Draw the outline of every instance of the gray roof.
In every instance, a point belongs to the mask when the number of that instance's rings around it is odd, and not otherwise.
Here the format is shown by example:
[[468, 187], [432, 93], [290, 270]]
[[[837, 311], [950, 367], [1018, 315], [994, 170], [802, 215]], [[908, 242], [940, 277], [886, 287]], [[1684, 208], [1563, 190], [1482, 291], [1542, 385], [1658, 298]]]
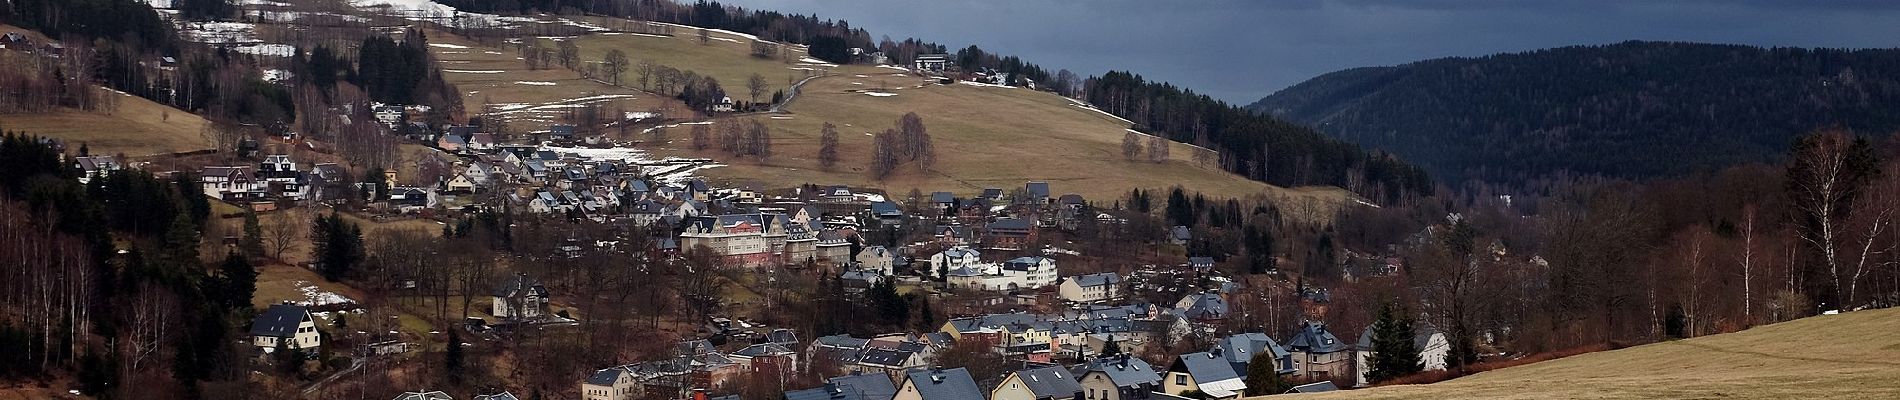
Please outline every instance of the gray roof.
[[1090, 360], [1085, 366], [1085, 370], [1091, 372], [1099, 371], [1105, 374], [1118, 387], [1134, 387], [1144, 384], [1160, 386], [1161, 382], [1160, 372], [1154, 370], [1153, 367], [1139, 357], [1113, 357]]
[[1170, 237], [1174, 239], [1187, 240], [1192, 238], [1191, 232], [1187, 226], [1174, 226], [1171, 230]]
[[1027, 219], [1017, 218], [999, 218], [988, 225], [989, 229], [1022, 230], [1026, 231], [1030, 229], [1034, 226], [1031, 221]]
[[1036, 395], [1037, 399], [1067, 399], [1076, 397], [1082, 392], [1082, 388], [1073, 373], [1058, 365], [1024, 370], [1015, 372], [1026, 388]]
[[886, 367], [900, 367], [904, 365], [906, 361], [915, 355], [915, 353], [908, 351], [889, 349], [870, 348], [865, 350], [859, 362]]
[[409, 392], [403, 393], [395, 397], [394, 400], [452, 400], [452, 397], [440, 391], [432, 391], [428, 392]]
[[796, 333], [789, 329], [779, 328], [768, 333], [767, 338], [768, 342], [781, 345], [789, 345], [797, 343], [798, 339]]
[[896, 204], [888, 201], [880, 201], [871, 203], [870, 208], [873, 213], [881, 217], [901, 217], [903, 214]]
[[934, 192], [930, 195], [932, 203], [955, 203], [955, 196], [951, 192], [939, 191], [938, 192]]
[[823, 336], [816, 339], [815, 342], [822, 345], [834, 347], [858, 349], [864, 347], [869, 343], [869, 339], [863, 339], [841, 334], [839, 335]]
[[831, 378], [822, 386], [811, 389], [788, 391], [784, 394], [785, 400], [890, 400], [895, 397], [896, 389], [893, 383], [885, 376], [881, 374], [865, 375], [854, 373], [850, 375]]
[[621, 373], [631, 373], [625, 367], [614, 367], [600, 370], [589, 376], [585, 381], [587, 384], [603, 386], [610, 386], [619, 378]]
[[1041, 199], [1048, 198], [1051, 194], [1048, 182], [1031, 181], [1024, 186], [1028, 196], [1037, 199]]
[[906, 378], [924, 400], [985, 400], [985, 395], [965, 368], [955, 368], [951, 369], [919, 369], [906, 372]]
[[1210, 257], [1189, 257], [1189, 264], [1195, 266], [1204, 265], [1208, 265], [1210, 266], [1216, 262]]
[[1175, 367], [1170, 370], [1179, 371], [1184, 371], [1190, 374], [1196, 382], [1201, 383], [1215, 382], [1230, 379], [1236, 379], [1241, 376], [1224, 357], [1210, 352], [1197, 352], [1178, 356]]
[[1323, 323], [1309, 322], [1303, 324], [1302, 328], [1284, 345], [1290, 350], [1312, 353], [1330, 353], [1348, 350], [1348, 345], [1339, 339], [1324, 327]]
[[294, 337], [299, 324], [309, 317], [307, 309], [303, 306], [287, 304], [273, 305], [264, 313], [254, 319], [250, 335], [255, 336], [266, 336], [283, 338]]
[[509, 298], [530, 295], [542, 298], [547, 298], [548, 294], [544, 286], [524, 273], [517, 273], [505, 278], [496, 288], [493, 293], [494, 297]]
[[1321, 381], [1318, 382], [1295, 386], [1285, 393], [1314, 393], [1335, 391], [1340, 390], [1332, 381]]
[[489, 395], [478, 395], [473, 398], [473, 400], [520, 400], [518, 397], [509, 392], [505, 391], [501, 393]]
[[772, 356], [790, 354], [794, 354], [792, 351], [778, 344], [764, 343], [766, 344], [755, 344], [734, 352], [732, 354], [750, 357]]
[[1216, 343], [1215, 347], [1222, 349], [1221, 353], [1234, 368], [1239, 375], [1246, 376], [1249, 365], [1255, 356], [1262, 354], [1268, 354], [1279, 363], [1275, 369], [1289, 374], [1293, 370], [1289, 353], [1275, 341], [1263, 333], [1254, 332], [1233, 335], [1222, 339]]
[[959, 246], [957, 247], [953, 247], [942, 252], [946, 258], [979, 257], [982, 254], [978, 251], [967, 247]]
[[1091, 287], [1117, 284], [1122, 281], [1118, 274], [1111, 272], [1099, 273], [1081, 275], [1070, 278], [1079, 286], [1084, 287]]
[[1221, 318], [1228, 314], [1228, 307], [1223, 298], [1217, 294], [1202, 292], [1188, 295], [1190, 300], [1186, 302], [1190, 304], [1183, 310], [1186, 315], [1192, 318]]

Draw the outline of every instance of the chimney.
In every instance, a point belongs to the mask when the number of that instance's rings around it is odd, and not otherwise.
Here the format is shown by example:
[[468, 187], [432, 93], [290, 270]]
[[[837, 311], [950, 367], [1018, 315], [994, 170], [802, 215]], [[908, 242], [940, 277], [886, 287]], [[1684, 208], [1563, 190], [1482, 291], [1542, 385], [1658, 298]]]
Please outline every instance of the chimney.
[[708, 398], [707, 390], [702, 388], [697, 388], [693, 390], [692, 400], [707, 400]]

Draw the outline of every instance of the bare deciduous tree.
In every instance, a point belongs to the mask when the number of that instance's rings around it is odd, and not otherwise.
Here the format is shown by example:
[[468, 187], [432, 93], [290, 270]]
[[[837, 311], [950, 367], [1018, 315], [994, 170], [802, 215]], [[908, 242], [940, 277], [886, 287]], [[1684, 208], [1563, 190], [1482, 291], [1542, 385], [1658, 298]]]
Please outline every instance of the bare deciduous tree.
[[818, 159], [822, 167], [827, 170], [831, 169], [838, 161], [838, 147], [839, 135], [835, 125], [829, 122], [825, 122], [821, 128], [820, 147], [818, 155]]

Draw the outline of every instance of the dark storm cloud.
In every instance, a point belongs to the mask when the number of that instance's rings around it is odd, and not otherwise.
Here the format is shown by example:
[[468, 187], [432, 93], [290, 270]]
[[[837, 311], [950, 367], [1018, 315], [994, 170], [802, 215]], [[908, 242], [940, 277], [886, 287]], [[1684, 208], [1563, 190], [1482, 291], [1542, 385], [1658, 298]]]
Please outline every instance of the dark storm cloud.
[[1557, 1], [1448, 0], [1145, 1], [953, 0], [922, 1], [830, 0], [727, 0], [730, 4], [848, 20], [858, 27], [897, 39], [916, 37], [958, 48], [972, 43], [994, 52], [1017, 55], [1051, 69], [1066, 68], [1087, 76], [1113, 69], [1134, 71], [1152, 79], [1165, 80], [1242, 105], [1313, 76], [1345, 68], [1395, 64], [1447, 56], [1473, 56], [1569, 45], [1613, 43], [1628, 40], [1667, 40], [1803, 47], [1895, 47], [1900, 34], [1900, 1], [1712, 1], [1567, 0]]

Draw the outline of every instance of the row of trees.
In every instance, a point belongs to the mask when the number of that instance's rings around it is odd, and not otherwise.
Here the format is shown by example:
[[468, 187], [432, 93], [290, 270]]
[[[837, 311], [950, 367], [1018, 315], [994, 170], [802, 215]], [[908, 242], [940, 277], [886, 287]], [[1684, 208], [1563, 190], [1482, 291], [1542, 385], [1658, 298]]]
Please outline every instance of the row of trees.
[[913, 112], [909, 112], [900, 117], [894, 128], [888, 129], [874, 135], [873, 154], [869, 170], [875, 179], [883, 180], [895, 172], [900, 165], [907, 163], [915, 163], [920, 169], [927, 170], [936, 162], [936, 153], [930, 136], [920, 116]]

